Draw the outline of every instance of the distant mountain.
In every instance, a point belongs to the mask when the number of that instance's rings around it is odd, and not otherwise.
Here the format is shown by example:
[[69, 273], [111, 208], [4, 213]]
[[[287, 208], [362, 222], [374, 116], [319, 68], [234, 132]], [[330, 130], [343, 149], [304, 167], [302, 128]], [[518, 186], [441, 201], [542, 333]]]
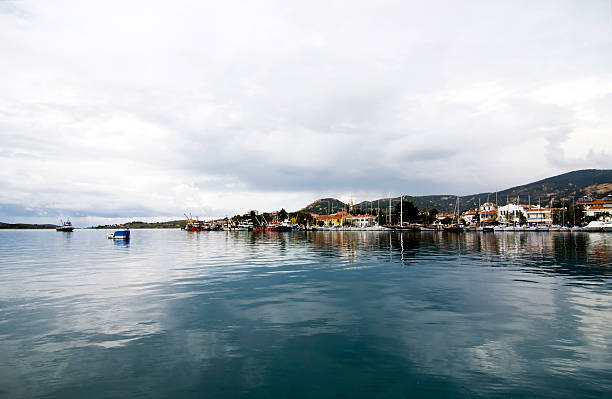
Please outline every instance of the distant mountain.
[[[526, 204], [530, 198], [532, 205], [539, 201], [543, 204], [549, 204], [552, 198], [555, 202], [564, 199], [568, 201], [587, 195], [595, 197], [601, 197], [612, 192], [612, 170], [603, 170], [590, 169], [570, 172], [531, 183], [510, 188], [497, 192], [497, 201], [499, 205], [505, 205], [507, 200], [510, 202], [515, 201], [518, 194], [521, 203]], [[426, 196], [404, 196], [404, 199], [412, 202], [420, 209], [430, 209], [435, 208], [440, 211], [451, 212], [454, 208], [456, 200], [456, 195], [430, 195]], [[487, 201], [495, 202], [496, 192], [473, 194], [460, 197], [460, 209], [464, 210], [476, 208], [479, 202], [483, 203]], [[337, 209], [347, 205], [333, 198], [325, 198], [314, 202], [303, 209], [303, 210], [320, 214], [327, 214], [327, 201], [338, 203]], [[388, 209], [389, 205], [389, 198], [382, 198], [371, 201], [363, 201], [354, 206], [359, 209], [367, 210], [378, 207]], [[399, 203], [400, 197], [391, 198], [391, 207]]]

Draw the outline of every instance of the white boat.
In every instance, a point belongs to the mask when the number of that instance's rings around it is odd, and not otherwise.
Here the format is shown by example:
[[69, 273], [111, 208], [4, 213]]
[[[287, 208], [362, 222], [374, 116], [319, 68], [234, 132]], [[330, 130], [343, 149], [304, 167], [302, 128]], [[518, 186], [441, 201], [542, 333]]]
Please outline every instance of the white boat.
[[546, 232], [550, 230], [550, 227], [546, 225], [541, 225], [536, 227], [536, 231], [541, 232]]
[[516, 230], [515, 226], [508, 226], [504, 228], [504, 231], [512, 232]]
[[249, 222], [240, 222], [235, 228], [234, 230], [239, 231], [252, 231], [253, 229], [253, 223]]
[[603, 227], [603, 231], [608, 232], [612, 232], [612, 221], [605, 221]]
[[561, 231], [561, 226], [557, 225], [554, 225], [549, 228], [550, 231]]
[[493, 231], [497, 232], [501, 232], [505, 230], [505, 226], [501, 225], [497, 226], [496, 225], [493, 229]]
[[603, 231], [605, 222], [597, 220], [599, 221], [592, 221], [590, 222], [585, 226], [583, 228], [584, 231], [591, 231], [589, 232], [598, 231]]
[[579, 232], [583, 231], [583, 228], [579, 226], [574, 226], [570, 228], [571, 232]]

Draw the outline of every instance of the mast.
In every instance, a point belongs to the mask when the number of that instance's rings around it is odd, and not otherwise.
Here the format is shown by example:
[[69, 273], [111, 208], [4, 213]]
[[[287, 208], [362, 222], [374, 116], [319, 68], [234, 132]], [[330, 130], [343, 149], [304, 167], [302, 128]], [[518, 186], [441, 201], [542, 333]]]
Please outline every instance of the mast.
[[573, 225], [575, 225], [575, 209], [574, 198], [572, 198], [573, 215]]
[[562, 199], [562, 225], [560, 226], [564, 226], [564, 199]]
[[400, 200], [400, 226], [403, 226], [403, 195], [401, 195]]
[[392, 202], [390, 195], [389, 197], [389, 225], [393, 224], [392, 223], [391, 214], [391, 200]]

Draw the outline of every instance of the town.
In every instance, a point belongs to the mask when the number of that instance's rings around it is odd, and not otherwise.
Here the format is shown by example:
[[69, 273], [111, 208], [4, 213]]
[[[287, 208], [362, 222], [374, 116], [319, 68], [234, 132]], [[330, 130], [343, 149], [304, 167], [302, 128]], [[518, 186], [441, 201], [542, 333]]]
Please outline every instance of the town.
[[612, 194], [601, 198], [585, 196], [578, 199], [553, 201], [543, 206], [538, 199], [534, 204], [528, 195], [526, 204], [521, 203], [519, 198], [512, 200], [507, 197], [502, 206], [497, 199], [493, 202], [487, 201], [481, 204], [475, 209], [461, 210], [458, 197], [454, 212], [441, 212], [436, 209], [418, 209], [412, 202], [400, 197], [394, 205], [394, 200], [371, 202], [366, 210], [362, 204], [355, 206], [352, 201], [338, 209], [328, 204], [328, 213], [320, 214], [303, 210], [291, 213], [284, 210], [261, 213], [253, 209], [246, 214], [205, 222], [188, 215], [183, 229], [191, 231], [218, 230], [279, 231], [321, 230], [325, 231], [352, 230], [375, 231], [391, 230], [476, 231], [612, 231]]

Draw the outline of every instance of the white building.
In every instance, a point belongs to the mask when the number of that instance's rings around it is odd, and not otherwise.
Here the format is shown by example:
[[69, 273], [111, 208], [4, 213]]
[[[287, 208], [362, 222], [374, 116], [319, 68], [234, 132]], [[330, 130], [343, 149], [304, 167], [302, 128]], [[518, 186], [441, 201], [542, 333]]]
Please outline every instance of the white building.
[[498, 222], [504, 223], [519, 224], [521, 219], [521, 214], [526, 220], [528, 217], [525, 206], [514, 204], [508, 204], [498, 208]]
[[584, 197], [580, 199], [577, 203], [584, 206], [584, 210], [585, 216], [598, 218], [607, 215], [612, 215], [612, 195], [609, 195], [601, 199], [593, 199], [590, 197]]
[[374, 226], [376, 222], [376, 216], [368, 215], [350, 215], [345, 218], [347, 224], [355, 227], [362, 228], [372, 226]]
[[481, 223], [488, 223], [493, 222], [497, 220], [497, 205], [488, 202], [481, 205], [479, 209], [479, 215]]
[[549, 208], [542, 207], [538, 205], [533, 205], [525, 208], [527, 216], [527, 223], [530, 225], [552, 225], [552, 210]]

